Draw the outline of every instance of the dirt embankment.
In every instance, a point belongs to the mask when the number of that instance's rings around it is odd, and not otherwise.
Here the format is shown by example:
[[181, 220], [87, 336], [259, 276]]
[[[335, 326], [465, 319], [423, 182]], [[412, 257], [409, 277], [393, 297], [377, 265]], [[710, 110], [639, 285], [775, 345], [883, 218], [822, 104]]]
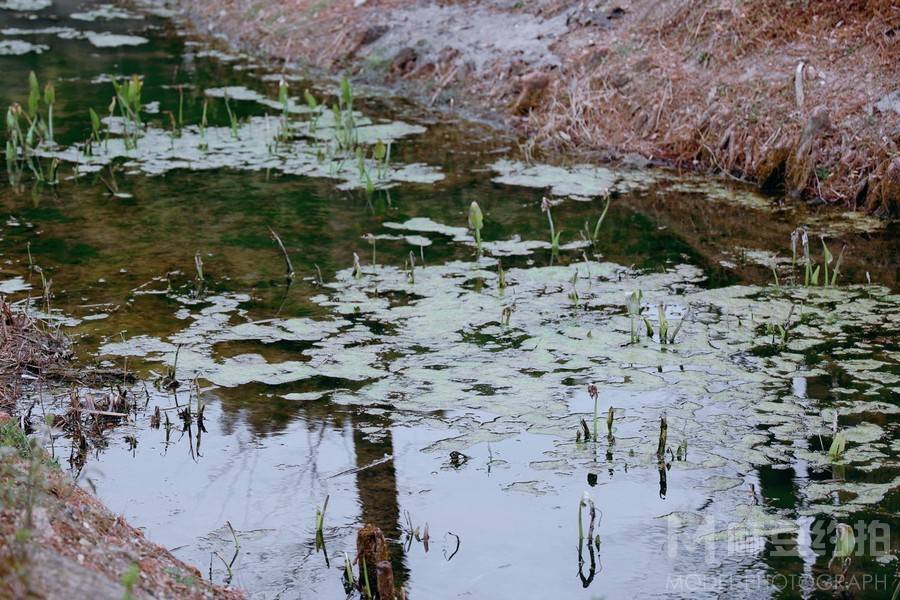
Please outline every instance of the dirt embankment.
[[435, 106], [456, 107], [501, 117], [521, 128], [528, 141], [525, 149], [614, 159], [637, 156], [690, 169], [721, 172], [756, 182], [768, 191], [885, 214], [900, 213], [900, 4], [892, 0], [854, 0], [843, 2], [787, 2], [783, 0], [591, 0], [575, 2], [556, 0], [468, 0], [436, 2], [420, 0], [184, 0], [180, 2], [202, 31], [224, 35], [248, 52], [335, 72], [349, 72], [367, 80], [404, 86]]
[[[177, 598], [239, 600], [244, 594], [209, 584], [197, 569], [185, 564], [163, 548], [147, 540], [142, 533], [104, 507], [101, 502], [73, 482], [37, 439], [49, 435], [48, 424], [40, 422], [38, 399], [63, 383], [74, 386], [67, 342], [58, 332], [0, 300], [0, 598], [42, 598], [53, 599], [90, 598], [108, 600], [155, 598]], [[77, 454], [75, 446], [67, 437], [55, 440], [57, 450], [72, 447], [73, 455]]]

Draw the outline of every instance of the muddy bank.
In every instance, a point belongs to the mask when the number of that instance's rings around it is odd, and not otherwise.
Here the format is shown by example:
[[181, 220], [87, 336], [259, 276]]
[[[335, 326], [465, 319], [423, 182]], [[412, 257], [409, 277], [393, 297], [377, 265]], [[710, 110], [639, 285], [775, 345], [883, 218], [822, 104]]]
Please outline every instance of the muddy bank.
[[522, 131], [526, 153], [545, 151], [551, 156], [588, 155], [603, 159], [649, 160], [698, 171], [715, 172], [754, 182], [769, 192], [884, 214], [896, 214], [900, 197], [900, 89], [900, 12], [891, 0], [844, 3], [788, 4], [772, 0], [746, 5], [723, 1], [658, 3], [647, 0], [561, 2], [553, 1], [416, 2], [409, 0], [379, 0], [334, 2], [254, 0], [248, 2], [199, 0], [180, 3], [202, 31], [223, 37], [252, 53], [330, 72], [350, 72], [360, 79], [395, 86], [437, 108], [462, 109], [500, 120]]
[[0, 383], [2, 387], [0, 403], [0, 598], [50, 598], [88, 597], [101, 599], [142, 598], [200, 598], [243, 599], [243, 593], [209, 584], [198, 570], [175, 558], [168, 550], [147, 540], [141, 532], [113, 513], [60, 469], [60, 458], [44, 448], [56, 449], [54, 443], [64, 425], [59, 418], [40, 419], [42, 390], [61, 383], [59, 372], [70, 369], [68, 343], [58, 332], [2, 302], [0, 309]]

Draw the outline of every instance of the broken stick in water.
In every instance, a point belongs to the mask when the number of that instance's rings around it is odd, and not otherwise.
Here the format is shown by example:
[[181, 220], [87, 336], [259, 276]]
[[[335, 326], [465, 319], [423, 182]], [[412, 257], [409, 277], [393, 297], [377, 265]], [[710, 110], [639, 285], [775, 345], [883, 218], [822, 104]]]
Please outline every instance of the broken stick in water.
[[660, 429], [658, 447], [657, 452], [657, 456], [661, 459], [663, 459], [665, 453], [667, 442], [667, 420], [665, 415], [660, 416]]
[[295, 274], [288, 252], [279, 235], [270, 227], [268, 227], [271, 235], [278, 245], [283, 255], [286, 266], [286, 277], [288, 281], [292, 282]]

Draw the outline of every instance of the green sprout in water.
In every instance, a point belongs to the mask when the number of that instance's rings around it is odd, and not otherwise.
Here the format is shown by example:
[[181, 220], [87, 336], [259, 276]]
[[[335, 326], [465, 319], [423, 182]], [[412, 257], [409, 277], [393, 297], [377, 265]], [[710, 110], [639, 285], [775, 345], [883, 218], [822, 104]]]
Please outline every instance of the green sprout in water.
[[358, 144], [358, 133], [353, 110], [353, 102], [354, 98], [350, 82], [345, 76], [341, 81], [340, 86], [340, 91], [338, 97], [338, 103], [332, 106], [332, 111], [334, 119], [334, 137], [339, 149], [346, 151], [352, 151]]
[[638, 336], [635, 325], [636, 323], [636, 319], [640, 318], [642, 307], [641, 308], [642, 293], [640, 290], [636, 290], [626, 298], [626, 309], [630, 319], [630, 343], [633, 344], [638, 342]]
[[590, 243], [595, 244], [599, 241], [599, 235], [600, 229], [609, 209], [610, 203], [610, 196], [607, 192], [605, 199], [606, 201], [603, 210], [592, 230], [586, 220], [584, 230], [585, 237]]
[[[31, 170], [39, 181], [43, 181], [43, 175], [39, 160], [34, 155], [36, 140], [37, 118], [30, 120], [27, 111], [23, 110], [18, 103], [13, 103], [8, 109], [6, 117], [7, 141], [6, 150], [7, 168], [11, 184], [15, 186], [21, 178], [25, 165]], [[27, 133], [23, 132], [22, 124], [19, 120], [24, 120], [27, 127]]]
[[856, 544], [856, 539], [852, 526], [840, 522], [836, 527], [835, 546], [833, 558], [848, 559], [854, 555]]
[[777, 337], [779, 346], [785, 346], [788, 338], [788, 330], [780, 324], [776, 323], [766, 323], [766, 333], [772, 336], [772, 342], [773, 346]]
[[317, 100], [315, 98], [308, 89], [304, 89], [304, 98], [307, 105], [313, 115], [309, 122], [308, 129], [309, 134], [313, 135], [317, 127], [318, 119], [321, 113]]
[[367, 195], [372, 195], [375, 190], [374, 184], [369, 173], [366, 161], [366, 154], [365, 149], [361, 146], [356, 148], [356, 153], [358, 164], [358, 170], [360, 179], [365, 181], [365, 188]]
[[817, 285], [819, 274], [819, 267], [816, 265], [814, 269], [810, 254], [808, 234], [804, 228], [801, 233], [800, 237], [804, 254], [804, 265], [805, 269], [804, 286]]
[[204, 99], [200, 125], [200, 140], [199, 149], [205, 152], [208, 148], [208, 144], [206, 138], [206, 133], [208, 125], [207, 115], [208, 107], [208, 99]]
[[577, 289], [578, 275], [577, 268], [573, 273], [572, 277], [570, 281], [571, 287], [569, 298], [576, 307], [580, 306], [580, 296]]
[[839, 461], [843, 456], [846, 445], [846, 435], [845, 431], [841, 430], [834, 435], [828, 454], [831, 461]]
[[19, 161], [21, 151], [22, 155], [27, 159], [27, 150], [19, 121], [19, 116], [22, 112], [21, 107], [15, 103], [8, 108], [6, 119], [7, 138], [6, 147], [6, 165], [11, 185], [15, 186], [21, 177], [22, 167]]
[[344, 551], [344, 582], [345, 592], [349, 593], [356, 588], [356, 579], [353, 570], [351, 561], [348, 554]]
[[362, 578], [364, 582], [364, 587], [361, 591], [364, 593], [364, 597], [368, 600], [372, 600], [374, 597], [372, 592], [368, 575], [367, 567], [367, 563], [366, 559], [361, 561], [362, 567]]
[[[803, 252], [804, 272], [804, 287], [820, 285], [820, 275], [822, 275], [821, 286], [836, 286], [846, 246], [843, 246], [836, 260], [827, 245], [824, 235], [821, 239], [823, 250], [823, 265], [816, 264], [812, 259], [807, 229], [801, 227], [794, 230], [791, 235], [792, 257], [792, 265], [796, 265], [797, 257], [797, 247], [799, 242]], [[834, 266], [829, 269], [834, 260]]]
[[659, 339], [661, 344], [666, 344], [668, 340], [668, 322], [666, 316], [665, 306], [661, 301], [658, 305]]
[[38, 112], [41, 96], [39, 83], [36, 75], [33, 70], [29, 74], [29, 95], [27, 105], [27, 112], [28, 116], [31, 120], [35, 120], [38, 116]]
[[846, 246], [843, 246], [832, 269], [831, 277], [829, 280], [829, 274], [828, 267], [832, 260], [832, 255], [825, 241], [824, 237], [821, 238], [824, 254], [824, 285], [835, 286], [837, 282], [844, 253]]
[[53, 113], [55, 101], [55, 90], [52, 82], [48, 82], [45, 86], [44, 91], [44, 102], [47, 106], [48, 115], [47, 118], [47, 141], [52, 144], [54, 140]]
[[[109, 123], [114, 115], [117, 103], [116, 97], [113, 97], [107, 109], [108, 114], [107, 117]], [[111, 127], [107, 126], [106, 131], [104, 142], [104, 149], [108, 150], [108, 146], [110, 135], [110, 128]]]
[[[639, 342], [639, 334], [638, 329], [641, 322], [644, 324], [647, 338], [652, 339], [654, 335], [653, 323], [643, 314], [642, 300], [643, 296], [641, 290], [636, 290], [626, 297], [625, 307], [630, 320], [630, 338], [629, 345]], [[692, 312], [689, 308], [670, 334], [670, 326], [666, 314], [666, 305], [660, 301], [657, 306], [657, 311], [659, 342], [662, 345], [673, 344], [685, 322], [690, 319]]]
[[230, 561], [227, 561], [217, 552], [212, 553], [221, 560], [226, 569], [225, 583], [230, 584], [233, 578], [233, 568], [240, 551], [240, 543], [235, 531], [230, 521], [226, 521], [226, 524], [232, 536], [234, 547], [234, 553]]
[[470, 229], [474, 230], [476, 241], [478, 254], [481, 255], [482, 249], [482, 243], [481, 232], [484, 222], [483, 214], [477, 202], [473, 201], [469, 207], [468, 216], [468, 225]]
[[184, 118], [183, 110], [184, 104], [184, 88], [182, 84], [178, 86], [179, 97], [179, 101], [177, 122], [179, 137], [183, 128]]
[[121, 83], [113, 79], [115, 94], [113, 102], [110, 106], [110, 117], [117, 106], [123, 122], [123, 129], [126, 148], [133, 149], [137, 147], [137, 138], [142, 128], [142, 121], [140, 115], [142, 106], [141, 97], [143, 82], [139, 75], [134, 75]]
[[676, 450], [676, 456], [677, 460], [682, 461], [687, 459], [688, 446], [688, 442], [685, 438], [678, 446]]
[[356, 279], [361, 279], [362, 271], [359, 256], [355, 251], [353, 254], [353, 277]]
[[278, 136], [279, 140], [284, 141], [290, 137], [288, 123], [290, 102], [288, 85], [283, 77], [279, 82], [278, 99], [282, 107], [282, 112], [279, 135]]
[[100, 131], [101, 129], [101, 122], [99, 116], [93, 108], [89, 108], [89, 112], [91, 125], [91, 140], [99, 144], [101, 141]]
[[56, 158], [53, 158], [50, 163], [49, 168], [47, 174], [46, 181], [48, 185], [54, 186], [59, 184], [59, 178], [58, 174], [60, 161]]
[[325, 544], [324, 537], [324, 520], [329, 500], [329, 496], [327, 495], [321, 508], [317, 508], [316, 513], [316, 525], [315, 542], [317, 551], [323, 548]]
[[562, 231], [557, 232], [555, 229], [551, 211], [553, 204], [547, 197], [542, 197], [541, 210], [547, 214], [549, 224], [551, 241], [551, 249], [554, 254], [558, 253], [559, 249], [559, 242]]
[[377, 176], [381, 181], [387, 177], [391, 154], [391, 143], [389, 142], [386, 144], [379, 139], [373, 148], [372, 155], [376, 162]]
[[184, 103], [183, 86], [179, 84], [177, 87], [179, 95], [179, 101], [177, 110], [177, 114], [172, 111], [165, 111], [168, 116], [169, 116], [172, 130], [172, 138], [179, 138], [182, 136], [183, 124], [183, 107]]
[[[49, 166], [53, 172], [47, 175], [36, 150], [43, 143], [54, 144], [54, 110], [56, 98], [54, 85], [50, 82], [45, 85], [42, 93], [38, 79], [34, 72], [30, 72], [28, 80], [29, 84], [29, 92], [25, 110], [17, 103], [10, 104], [6, 117], [7, 140], [5, 151], [8, 175], [12, 185], [17, 186], [26, 168], [32, 172], [36, 180], [40, 183], [59, 181], [56, 172], [59, 163]], [[46, 106], [46, 121], [41, 112], [41, 104]]]
[[120, 110], [126, 112], [129, 116], [136, 124], [140, 125], [141, 97], [143, 82], [140, 76], [134, 75], [122, 83], [113, 80], [115, 93], [120, 105]]
[[197, 275], [196, 279], [201, 284], [205, 282], [205, 278], [204, 274], [202, 257], [199, 249], [195, 254], [194, 258], [195, 260], [195, 267]]
[[775, 345], [777, 337], [779, 346], [785, 346], [787, 343], [790, 330], [793, 325], [791, 321], [796, 308], [796, 304], [792, 304], [786, 319], [783, 323], [775, 323], [767, 322], [765, 325], [766, 334], [772, 336], [772, 344]]
[[227, 92], [224, 96], [224, 100], [226, 111], [228, 115], [229, 119], [231, 134], [234, 139], [239, 139], [238, 126], [238, 120], [236, 115], [231, 108]]

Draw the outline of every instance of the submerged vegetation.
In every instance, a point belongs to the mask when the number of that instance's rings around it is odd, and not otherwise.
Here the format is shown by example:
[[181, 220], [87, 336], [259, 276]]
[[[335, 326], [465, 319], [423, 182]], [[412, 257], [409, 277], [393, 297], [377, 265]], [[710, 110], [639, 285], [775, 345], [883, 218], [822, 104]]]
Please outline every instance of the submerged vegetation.
[[316, 509], [315, 530], [316, 547], [317, 551], [325, 548], [324, 531], [324, 520], [328, 504], [329, 496], [326, 496], [322, 506]]
[[[796, 247], [800, 244], [803, 255], [803, 286], [815, 286], [820, 285], [820, 273], [824, 271], [821, 281], [821, 286], [836, 286], [846, 246], [842, 248], [833, 267], [831, 264], [834, 258], [828, 247], [824, 235], [821, 239], [823, 254], [822, 265], [816, 264], [811, 255], [809, 237], [806, 228], [798, 228], [791, 234], [792, 266], [796, 266], [798, 256]], [[829, 277], [829, 267], [832, 269]]]

